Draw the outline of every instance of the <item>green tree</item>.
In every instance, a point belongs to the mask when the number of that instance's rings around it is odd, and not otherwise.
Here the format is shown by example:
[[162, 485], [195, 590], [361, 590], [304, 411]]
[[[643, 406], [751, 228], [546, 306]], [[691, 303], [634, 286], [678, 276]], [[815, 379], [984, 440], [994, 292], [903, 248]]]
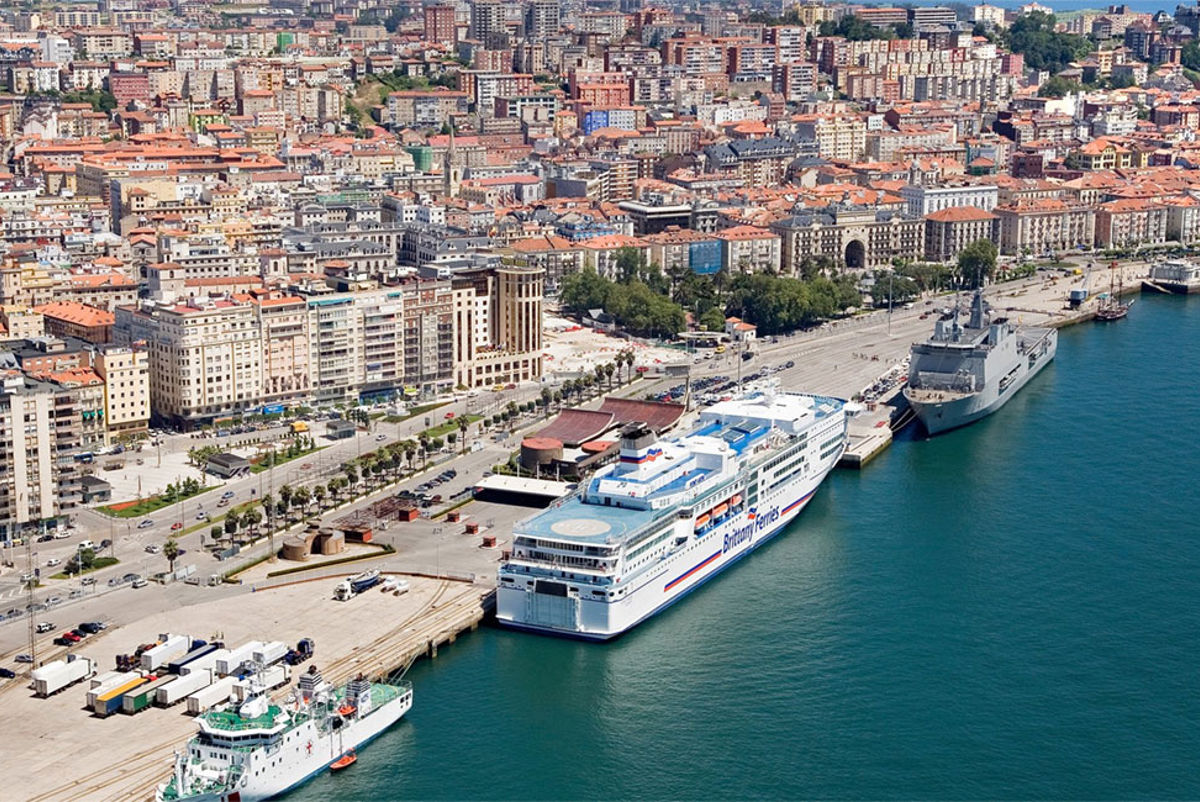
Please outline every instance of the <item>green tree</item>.
[[1004, 37], [1006, 46], [1013, 52], [1023, 54], [1026, 68], [1058, 73], [1091, 51], [1093, 45], [1083, 36], [1055, 32], [1056, 19], [1053, 14], [1036, 12], [1019, 16], [1009, 28]]
[[180, 548], [178, 542], [172, 537], [165, 542], [163, 548], [163, 554], [169, 563], [169, 572], [174, 574], [174, 564], [180, 553]]
[[241, 523], [241, 519], [237, 511], [231, 509], [226, 515], [224, 522], [224, 527], [226, 534], [232, 538], [236, 533], [240, 527]]
[[1042, 98], [1061, 98], [1069, 94], [1077, 92], [1081, 90], [1082, 86], [1076, 82], [1061, 76], [1053, 76], [1039, 87], [1038, 96]]
[[1188, 40], [1183, 46], [1181, 52], [1181, 63], [1183, 67], [1193, 70], [1200, 70], [1200, 40], [1192, 39]]
[[997, 248], [991, 240], [981, 239], [970, 244], [959, 254], [957, 266], [960, 281], [963, 286], [971, 289], [982, 287], [986, 281], [994, 275], [996, 266], [997, 254]]
[[719, 308], [712, 307], [702, 314], [700, 318], [700, 325], [704, 330], [715, 332], [724, 330], [725, 320], [725, 316]]

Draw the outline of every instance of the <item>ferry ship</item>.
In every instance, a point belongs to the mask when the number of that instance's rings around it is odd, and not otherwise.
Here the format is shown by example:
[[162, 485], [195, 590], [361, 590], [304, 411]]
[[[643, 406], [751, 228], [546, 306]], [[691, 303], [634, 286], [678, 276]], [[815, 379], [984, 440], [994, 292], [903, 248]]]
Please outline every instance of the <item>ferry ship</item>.
[[271, 703], [263, 690], [254, 691], [238, 706], [208, 711], [199, 718], [199, 733], [189, 742], [186, 753], [177, 753], [172, 778], [157, 788], [156, 802], [254, 802], [280, 795], [328, 768], [386, 730], [412, 707], [411, 683], [372, 683], [361, 676], [339, 688], [331, 687], [313, 665], [301, 678], [294, 694], [282, 704]]
[[542, 633], [594, 640], [612, 639], [662, 610], [783, 530], [806, 506], [847, 445], [844, 400], [808, 394], [761, 392], [713, 405], [701, 413], [695, 429], [675, 439], [662, 440], [642, 424], [631, 424], [622, 431], [618, 463], [605, 467], [571, 495], [515, 526], [511, 557], [498, 569], [497, 618], [501, 625]]

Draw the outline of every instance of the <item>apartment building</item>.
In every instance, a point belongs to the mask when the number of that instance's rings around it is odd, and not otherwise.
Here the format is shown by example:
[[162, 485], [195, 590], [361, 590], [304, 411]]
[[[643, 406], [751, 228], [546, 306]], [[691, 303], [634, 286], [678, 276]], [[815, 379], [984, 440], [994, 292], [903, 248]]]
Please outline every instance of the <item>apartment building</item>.
[[132, 346], [122, 346], [107, 344], [97, 349], [93, 357], [93, 368], [104, 383], [104, 418], [110, 439], [115, 436], [142, 431], [147, 428], [151, 413], [150, 398], [149, 353], [142, 342]]
[[14, 538], [35, 533], [39, 527], [54, 523], [59, 515], [57, 487], [59, 479], [57, 454], [45, 444], [54, 443], [54, 395], [52, 389], [42, 383], [30, 382], [18, 371], [8, 371], [0, 375], [0, 539], [10, 543]]
[[936, 262], [951, 262], [968, 245], [980, 239], [996, 240], [997, 216], [982, 208], [965, 205], [944, 208], [927, 214], [925, 220], [925, 259]]
[[997, 205], [999, 189], [996, 185], [984, 184], [952, 184], [946, 183], [932, 186], [918, 186], [908, 185], [900, 189], [900, 194], [907, 205], [908, 214], [919, 216], [925, 216], [938, 211], [959, 207], [972, 207], [989, 212]]
[[544, 270], [534, 267], [502, 266], [498, 268], [456, 271], [452, 279], [454, 302], [454, 379], [456, 385], [470, 388], [489, 387], [515, 382], [539, 380], [542, 375], [542, 331], [544, 284]]
[[924, 237], [924, 219], [903, 214], [860, 207], [830, 207], [823, 211], [797, 215], [771, 223], [771, 230], [780, 235], [782, 243], [782, 272], [796, 275], [805, 259], [824, 257], [853, 270], [872, 269], [889, 266], [895, 258], [915, 261], [923, 258], [925, 246]]
[[1158, 245], [1167, 242], [1169, 227], [1169, 208], [1152, 200], [1130, 198], [1116, 200], [1100, 204], [1095, 211], [1095, 242], [1097, 247], [1117, 248]]
[[1096, 215], [1091, 207], [1069, 203], [1060, 199], [1047, 198], [1000, 205], [991, 210], [998, 216], [998, 242], [1001, 253], [1040, 255], [1089, 247], [1095, 242]]

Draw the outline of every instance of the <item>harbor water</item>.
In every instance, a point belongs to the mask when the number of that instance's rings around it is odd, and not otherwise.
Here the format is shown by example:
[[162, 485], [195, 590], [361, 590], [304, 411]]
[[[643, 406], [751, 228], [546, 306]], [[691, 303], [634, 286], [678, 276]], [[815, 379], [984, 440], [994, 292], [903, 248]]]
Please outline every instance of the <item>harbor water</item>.
[[929, 440], [908, 433], [863, 472], [836, 471], [790, 530], [677, 605], [615, 642], [598, 646], [485, 628], [412, 669], [416, 703], [407, 718], [363, 751], [352, 770], [318, 778], [289, 796], [289, 800], [598, 798], [743, 799], [1200, 798], [1200, 671], [1200, 527], [1195, 520], [1200, 472], [1200, 300], [1144, 295], [1124, 322], [1063, 329], [1057, 359], [1002, 410], [979, 424]]

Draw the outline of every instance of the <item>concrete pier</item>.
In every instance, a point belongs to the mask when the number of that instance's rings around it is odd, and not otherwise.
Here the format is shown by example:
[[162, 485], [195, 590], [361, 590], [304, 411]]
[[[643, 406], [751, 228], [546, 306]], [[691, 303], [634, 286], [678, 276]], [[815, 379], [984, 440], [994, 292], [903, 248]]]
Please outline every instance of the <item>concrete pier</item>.
[[[127, 653], [165, 631], [235, 645], [251, 640], [281, 640], [293, 645], [300, 637], [312, 637], [316, 643], [315, 663], [330, 682], [342, 682], [361, 672], [373, 678], [388, 677], [423, 655], [434, 655], [462, 633], [476, 629], [494, 602], [493, 590], [485, 585], [449, 579], [406, 577], [411, 589], [399, 598], [376, 587], [346, 602], [334, 601], [331, 593], [339, 578], [330, 576], [297, 582], [158, 613], [90, 638], [76, 651], [97, 661], [101, 672], [112, 669], [116, 653]], [[142, 800], [151, 798], [156, 785], [168, 779], [173, 754], [195, 733], [196, 724], [182, 706], [149, 709], [135, 716], [92, 717], [84, 708], [86, 681], [47, 699], [38, 698], [19, 680], [6, 683], [0, 697], [8, 727], [8, 745], [0, 755], [0, 776], [22, 779], [19, 798], [39, 802], [56, 800]], [[420, 705], [420, 688], [416, 688], [415, 705]], [[278, 692], [285, 696], [293, 682]], [[293, 669], [303, 671], [310, 662]]]

